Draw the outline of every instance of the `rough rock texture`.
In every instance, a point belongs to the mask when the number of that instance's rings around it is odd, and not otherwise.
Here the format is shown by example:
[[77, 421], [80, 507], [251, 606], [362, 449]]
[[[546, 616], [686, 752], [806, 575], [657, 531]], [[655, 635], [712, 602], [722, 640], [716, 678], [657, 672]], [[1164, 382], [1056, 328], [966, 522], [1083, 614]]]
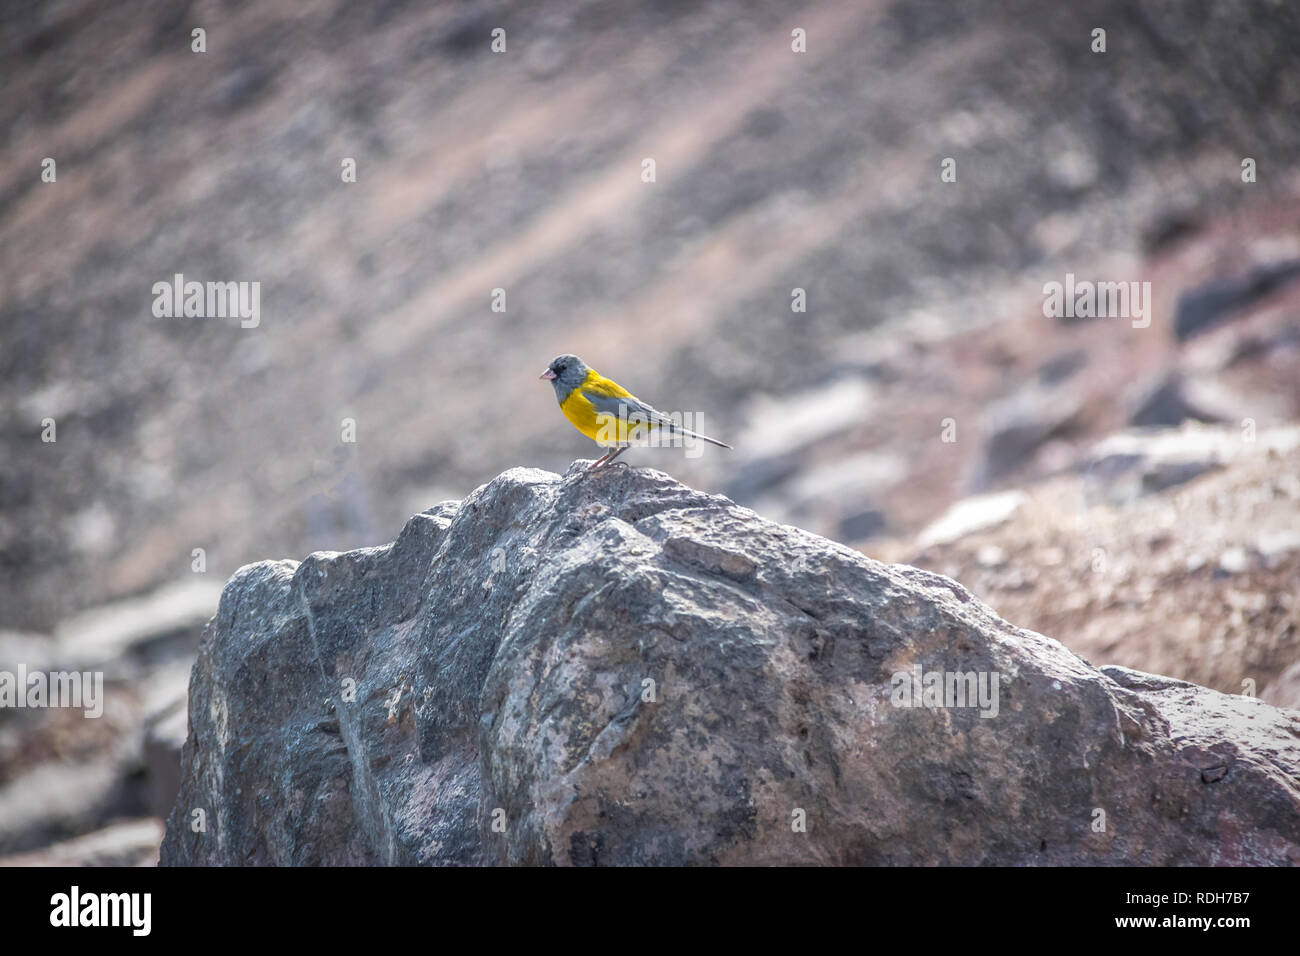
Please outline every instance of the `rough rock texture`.
[[[660, 472], [617, 467], [592, 475], [514, 469], [468, 496], [413, 517], [392, 546], [245, 566], [228, 583], [192, 675], [182, 785], [163, 844], [163, 864], [1300, 864], [1300, 713], [1123, 668], [1095, 669], [1049, 638], [1008, 625], [950, 579], [907, 566], [889, 565], [678, 483]], [[890, 677], [914, 668], [993, 674], [1000, 678], [996, 710], [894, 706]], [[196, 808], [206, 811], [206, 832], [191, 828]]]

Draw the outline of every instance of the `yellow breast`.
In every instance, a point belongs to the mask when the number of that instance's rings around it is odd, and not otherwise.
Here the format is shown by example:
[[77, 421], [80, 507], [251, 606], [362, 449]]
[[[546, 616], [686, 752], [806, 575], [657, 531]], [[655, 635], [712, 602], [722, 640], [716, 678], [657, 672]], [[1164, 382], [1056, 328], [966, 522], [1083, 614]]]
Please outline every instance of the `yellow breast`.
[[[596, 407], [583, 393], [582, 387], [574, 389], [560, 406], [565, 417], [582, 433], [603, 447], [612, 447], [622, 444], [643, 442], [650, 431], [656, 427], [654, 423], [648, 423], [630, 416], [621, 417], [607, 412], [598, 412]], [[603, 385], [607, 381], [596, 376], [596, 381]], [[609, 385], [622, 391], [620, 387], [610, 381]]]
[[[561, 410], [565, 416], [578, 430], [591, 439], [599, 442], [598, 436], [601, 430], [601, 423], [598, 419], [595, 407], [582, 393], [580, 388], [573, 390], [560, 406]], [[613, 442], [607, 442], [603, 444], [613, 444]]]

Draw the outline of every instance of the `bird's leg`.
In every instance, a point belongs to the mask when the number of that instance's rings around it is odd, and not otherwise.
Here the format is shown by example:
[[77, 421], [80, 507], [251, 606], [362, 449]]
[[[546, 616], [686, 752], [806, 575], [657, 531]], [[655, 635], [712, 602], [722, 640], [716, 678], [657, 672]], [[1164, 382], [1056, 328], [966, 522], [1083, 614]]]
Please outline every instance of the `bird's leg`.
[[612, 449], [599, 459], [589, 466], [588, 471], [595, 471], [608, 465], [623, 452], [628, 449], [631, 445], [623, 445]]
[[607, 452], [601, 457], [588, 466], [588, 471], [595, 471], [611, 460], [615, 450], [612, 450]]

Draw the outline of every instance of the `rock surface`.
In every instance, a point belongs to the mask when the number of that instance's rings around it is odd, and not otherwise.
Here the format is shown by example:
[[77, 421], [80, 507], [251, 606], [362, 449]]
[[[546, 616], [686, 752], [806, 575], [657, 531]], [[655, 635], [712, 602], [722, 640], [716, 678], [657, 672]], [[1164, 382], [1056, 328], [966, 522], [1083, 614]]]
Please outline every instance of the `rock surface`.
[[[515, 468], [469, 495], [414, 516], [390, 546], [247, 566], [234, 575], [206, 632], [191, 681], [181, 789], [162, 847], [163, 864], [1300, 864], [1300, 713], [1119, 667], [1098, 671], [1051, 639], [1008, 625], [950, 579], [911, 567], [886, 564], [648, 471], [619, 467], [585, 476], [574, 466], [566, 476]], [[914, 669], [996, 675], [998, 691], [986, 707], [895, 706], [893, 677]]]

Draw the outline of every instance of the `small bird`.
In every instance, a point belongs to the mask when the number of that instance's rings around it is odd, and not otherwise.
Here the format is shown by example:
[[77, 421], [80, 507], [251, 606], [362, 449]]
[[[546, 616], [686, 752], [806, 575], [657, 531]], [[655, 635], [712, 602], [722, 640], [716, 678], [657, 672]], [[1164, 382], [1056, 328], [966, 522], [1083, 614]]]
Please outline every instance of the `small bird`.
[[573, 354], [564, 354], [553, 359], [539, 378], [551, 381], [563, 415], [583, 434], [610, 450], [588, 468], [594, 470], [609, 464], [633, 443], [644, 442], [651, 431], [658, 428], [730, 449], [730, 445], [687, 429], [645, 402], [641, 401], [613, 380], [605, 378]]

